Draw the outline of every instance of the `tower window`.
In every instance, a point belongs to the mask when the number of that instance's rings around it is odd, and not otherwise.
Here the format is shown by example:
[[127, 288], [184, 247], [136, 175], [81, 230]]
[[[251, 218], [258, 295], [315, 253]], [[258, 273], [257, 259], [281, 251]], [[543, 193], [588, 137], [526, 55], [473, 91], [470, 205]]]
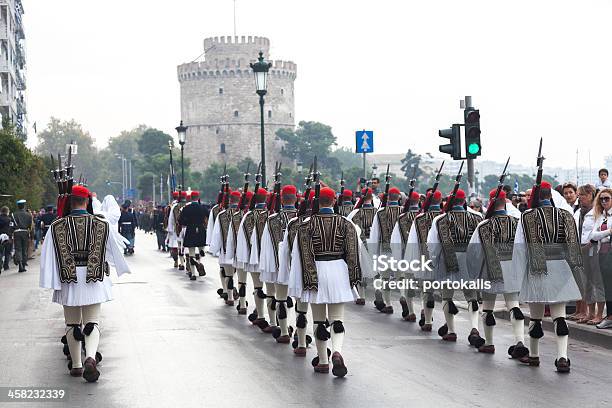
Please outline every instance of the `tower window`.
[[219, 93], [220, 95], [223, 94], [223, 88], [219, 88]]
[[272, 116], [272, 111], [270, 110], [268, 110], [268, 118], [271, 118]]
[[216, 128], [216, 131], [215, 131], [217, 135], [220, 133], [220, 129], [218, 128]]
[[226, 147], [224, 143], [223, 142], [220, 146], [220, 152], [221, 154], [225, 154], [226, 152]]
[[284, 89], [281, 88], [280, 92], [282, 96], [283, 94], [284, 96]]
[[289, 113], [289, 117], [291, 118], [292, 117], [292, 113]]
[[234, 117], [238, 117], [239, 115], [239, 114], [238, 110], [235, 110], [234, 113]]

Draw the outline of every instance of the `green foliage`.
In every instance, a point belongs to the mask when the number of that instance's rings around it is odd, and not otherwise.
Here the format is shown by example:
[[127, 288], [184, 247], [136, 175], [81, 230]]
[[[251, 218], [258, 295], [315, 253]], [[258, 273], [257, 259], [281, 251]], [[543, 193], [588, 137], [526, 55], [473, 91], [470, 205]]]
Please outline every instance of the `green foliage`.
[[295, 131], [290, 129], [279, 129], [276, 134], [279, 139], [285, 142], [284, 152], [287, 157], [305, 163], [310, 163], [315, 155], [322, 161], [329, 157], [331, 151], [331, 147], [336, 145], [336, 137], [332, 134], [330, 126], [318, 122], [310, 121], [301, 121]]
[[168, 142], [172, 141], [171, 136], [157, 129], [150, 128], [144, 131], [137, 140], [138, 150], [140, 154], [144, 157], [152, 156], [160, 154], [168, 154]]
[[49, 178], [49, 174], [42, 158], [32, 153], [16, 135], [13, 126], [5, 122], [0, 133], [0, 150], [3, 154], [0, 158], [0, 166], [2, 173], [0, 180], [0, 194], [11, 195], [7, 197], [0, 197], [0, 205], [6, 205], [14, 209], [16, 199], [27, 199], [29, 208], [38, 209], [47, 204], [54, 203], [57, 195], [53, 193], [55, 187]]

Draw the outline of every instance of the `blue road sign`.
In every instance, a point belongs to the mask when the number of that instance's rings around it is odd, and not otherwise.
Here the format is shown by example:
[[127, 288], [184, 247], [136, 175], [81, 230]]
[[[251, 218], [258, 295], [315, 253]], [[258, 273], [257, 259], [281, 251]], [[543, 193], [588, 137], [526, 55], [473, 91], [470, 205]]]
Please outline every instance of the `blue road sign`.
[[373, 131], [360, 130], [362, 131], [356, 131], [356, 153], [374, 153], [373, 142]]

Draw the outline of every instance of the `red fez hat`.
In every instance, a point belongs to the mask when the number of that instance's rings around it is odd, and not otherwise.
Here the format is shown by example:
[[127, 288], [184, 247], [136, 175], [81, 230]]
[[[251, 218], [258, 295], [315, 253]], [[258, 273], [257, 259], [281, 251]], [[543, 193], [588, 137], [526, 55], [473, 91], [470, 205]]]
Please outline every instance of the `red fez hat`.
[[229, 194], [233, 197], [239, 197], [237, 198], [241, 197], [241, 193], [238, 191], [233, 191]]
[[336, 194], [334, 190], [328, 187], [325, 187], [320, 190], [320, 197], [323, 198], [333, 199], [334, 198]]
[[362, 196], [363, 194], [364, 196], [372, 193], [372, 190], [369, 188], [363, 188], [361, 192]]
[[90, 192], [86, 187], [79, 185], [75, 185], [77, 186], [73, 186], [71, 191], [71, 195], [77, 197], [87, 198], [90, 196]]
[[200, 195], [199, 191], [193, 190], [195, 191], [191, 191], [191, 196], [192, 198], [196, 198], [200, 196]]
[[172, 196], [173, 198], [177, 198], [179, 197], [179, 193], [178, 191], [174, 191], [173, 193], [172, 191]]
[[287, 195], [296, 195], [297, 191], [297, 189], [295, 186], [291, 185], [286, 185], [282, 187], [281, 194], [282, 196]]
[[268, 192], [266, 189], [260, 187], [257, 191], [257, 195], [267, 196]]
[[461, 200], [466, 198], [466, 194], [464, 190], [460, 189], [458, 189], [455, 195], [455, 198]]
[[389, 194], [397, 194], [397, 195], [401, 194], [400, 190], [398, 188], [394, 187], [393, 187], [389, 189]]
[[181, 191], [180, 193], [180, 197], [187, 197], [187, 192], [185, 191]]
[[414, 191], [413, 191], [410, 196], [410, 199], [414, 201], [416, 201], [420, 199], [420, 194], [418, 192]]
[[254, 193], [251, 191], [247, 191], [246, 195], [246, 199], [249, 200], [253, 197]]
[[541, 183], [541, 189], [552, 189], [552, 185], [549, 182], [543, 181]]
[[[437, 189], [433, 195], [433, 199], [437, 201], [440, 201], [442, 198], [442, 193], [438, 190]], [[427, 197], [431, 196], [431, 191], [427, 193]]]
[[352, 191], [348, 189], [344, 189], [343, 193], [342, 194], [343, 197], [352, 197], [353, 193]]
[[[489, 196], [490, 199], [494, 199], [497, 192], [497, 189], [494, 189], [490, 191]], [[500, 199], [506, 200], [506, 192], [503, 190], [501, 190], [498, 197]]]
[[311, 200], [313, 199], [315, 195], [315, 191], [313, 190], [311, 190], [309, 194], [309, 198], [307, 199]]

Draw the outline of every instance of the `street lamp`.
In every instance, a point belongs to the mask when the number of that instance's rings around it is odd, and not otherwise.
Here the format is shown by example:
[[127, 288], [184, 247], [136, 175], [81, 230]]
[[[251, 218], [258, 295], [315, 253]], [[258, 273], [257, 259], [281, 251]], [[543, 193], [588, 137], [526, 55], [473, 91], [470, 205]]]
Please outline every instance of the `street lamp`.
[[184, 148], [186, 136], [187, 127], [183, 125], [182, 119], [179, 126], [175, 128], [178, 134], [178, 138], [181, 149], [181, 188], [178, 190], [182, 190], [185, 188], [184, 175]]
[[258, 61], [250, 64], [254, 74], [256, 89], [256, 94], [259, 95], [260, 114], [261, 159], [262, 166], [261, 170], [263, 187], [266, 187], [265, 141], [264, 138], [264, 97], [267, 92], [267, 78], [269, 69], [273, 64], [264, 61], [263, 52], [260, 50]]
[[303, 170], [303, 162], [299, 161], [296, 163], [297, 169], [297, 171], [300, 176]]
[[372, 177], [376, 177], [377, 175], [377, 171], [378, 167], [375, 162], [372, 166]]

